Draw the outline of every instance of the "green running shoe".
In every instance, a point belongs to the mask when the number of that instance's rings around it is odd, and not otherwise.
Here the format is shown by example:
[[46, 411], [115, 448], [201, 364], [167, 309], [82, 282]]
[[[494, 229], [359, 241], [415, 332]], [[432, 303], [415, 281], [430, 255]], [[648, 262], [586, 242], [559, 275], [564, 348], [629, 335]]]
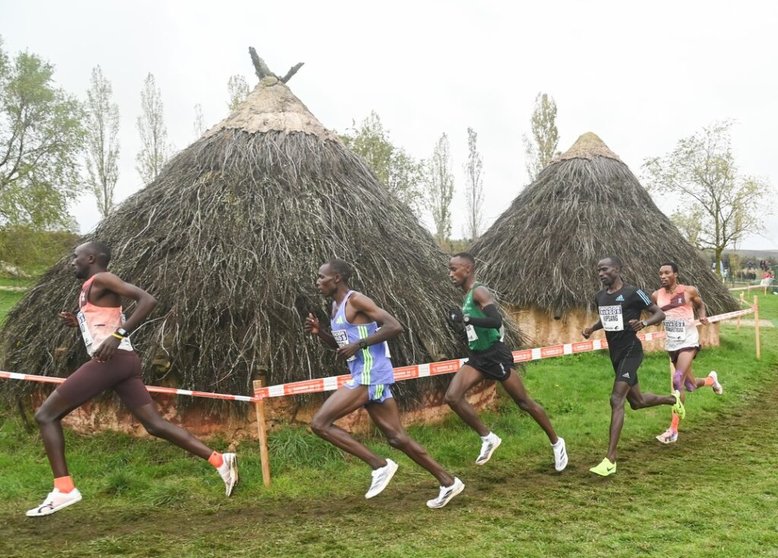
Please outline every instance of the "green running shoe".
[[605, 477], [616, 473], [616, 463], [612, 463], [606, 456], [596, 467], [590, 468], [590, 472]]
[[672, 407], [672, 412], [677, 415], [682, 419], [684, 419], [686, 415], [686, 411], [683, 403], [680, 398], [680, 390], [675, 390], [671, 393], [675, 398], [676, 402]]

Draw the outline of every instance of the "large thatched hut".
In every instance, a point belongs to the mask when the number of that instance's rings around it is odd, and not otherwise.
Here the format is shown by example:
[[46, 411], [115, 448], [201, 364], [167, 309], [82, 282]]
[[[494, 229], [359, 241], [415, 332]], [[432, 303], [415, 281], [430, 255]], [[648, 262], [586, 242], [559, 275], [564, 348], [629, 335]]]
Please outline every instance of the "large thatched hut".
[[[658, 270], [661, 263], [669, 259], [680, 264], [680, 281], [698, 286], [710, 314], [736, 309], [736, 303], [695, 248], [688, 243], [673, 224], [657, 207], [628, 167], [594, 133], [586, 133], [565, 153], [555, 158], [470, 249], [482, 263], [481, 278], [501, 294], [525, 333], [535, 346], [580, 340], [580, 330], [597, 319], [593, 295], [600, 287], [595, 268], [598, 260], [608, 255], [620, 256], [625, 265], [623, 275], [627, 281], [651, 292], [658, 287]], [[718, 326], [712, 324], [702, 333], [703, 343], [718, 344]]]
[[[327, 321], [325, 302], [314, 287], [319, 264], [337, 256], [354, 265], [353, 289], [363, 290], [402, 322], [406, 332], [390, 344], [396, 366], [461, 356], [463, 346], [445, 322], [446, 309], [459, 303], [459, 296], [447, 278], [447, 259], [407, 207], [390, 194], [360, 158], [347, 149], [336, 134], [325, 128], [279, 78], [259, 60], [256, 69], [261, 82], [234, 112], [173, 158], [154, 181], [126, 201], [83, 240], [98, 238], [113, 246], [112, 272], [148, 290], [160, 303], [149, 321], [132, 336], [143, 357], [145, 379], [149, 384], [237, 394], [250, 394], [253, 380], [262, 376], [269, 385], [345, 373], [345, 364], [303, 332], [304, 317], [311, 311]], [[65, 376], [87, 358], [75, 332], [59, 327], [56, 312], [74, 306], [79, 286], [64, 256], [11, 312], [0, 334], [0, 345], [6, 370]], [[399, 403], [407, 408], [426, 402], [448, 378], [398, 383]]]

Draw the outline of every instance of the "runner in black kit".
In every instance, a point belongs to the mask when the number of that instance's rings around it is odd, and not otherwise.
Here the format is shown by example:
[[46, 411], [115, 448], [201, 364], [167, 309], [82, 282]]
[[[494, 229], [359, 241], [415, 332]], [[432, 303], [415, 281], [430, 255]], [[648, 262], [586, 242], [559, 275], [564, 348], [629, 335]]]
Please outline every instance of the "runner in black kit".
[[[612, 410], [608, 453], [601, 463], [589, 470], [604, 477], [616, 473], [617, 445], [623, 424], [625, 398], [633, 410], [660, 405], [673, 405], [673, 411], [683, 419], [685, 411], [677, 389], [669, 396], [660, 396], [650, 393], [641, 393], [638, 383], [637, 371], [643, 359], [642, 345], [635, 333], [646, 327], [660, 322], [665, 318], [664, 314], [645, 292], [638, 288], [624, 283], [620, 276], [622, 264], [618, 258], [611, 256], [598, 262], [597, 267], [599, 278], [605, 288], [598, 292], [595, 298], [600, 318], [596, 323], [581, 332], [587, 340], [593, 332], [599, 329], [605, 330], [610, 355], [615, 374], [615, 379], [610, 400]], [[643, 310], [651, 314], [648, 319], [639, 319]]]

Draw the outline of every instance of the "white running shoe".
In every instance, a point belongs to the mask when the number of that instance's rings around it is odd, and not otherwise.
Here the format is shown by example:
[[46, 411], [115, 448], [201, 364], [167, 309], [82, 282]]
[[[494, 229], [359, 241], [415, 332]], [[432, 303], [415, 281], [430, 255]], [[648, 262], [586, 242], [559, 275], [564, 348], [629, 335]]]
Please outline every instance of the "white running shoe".
[[439, 494], [437, 498], [427, 501], [427, 506], [432, 509], [438, 509], [443, 507], [452, 499], [457, 495], [462, 492], [465, 487], [464, 483], [459, 479], [455, 477], [454, 482], [451, 486], [445, 487], [441, 486]]
[[222, 465], [216, 469], [225, 483], [226, 493], [228, 497], [232, 494], [233, 490], [239, 479], [237, 461], [237, 457], [235, 453], [222, 453], [223, 462]]
[[382, 492], [386, 488], [396, 472], [398, 468], [398, 464], [390, 459], [386, 459], [387, 464], [383, 467], [373, 470], [371, 474], [372, 478], [371, 486], [365, 495], [366, 500], [372, 498]]
[[558, 440], [556, 444], [552, 444], [552, 446], [554, 457], [555, 470], [559, 472], [563, 471], [566, 467], [568, 463], [568, 456], [566, 450], [566, 445], [564, 439], [558, 436]]
[[493, 453], [500, 445], [502, 440], [495, 433], [490, 432], [485, 439], [483, 439], [480, 452], [475, 462], [478, 465], [482, 465], [489, 461]]
[[663, 433], [655, 437], [660, 442], [664, 444], [668, 444], [675, 443], [678, 438], [678, 432], [668, 429]]
[[26, 516], [31, 517], [38, 517], [50, 515], [62, 509], [78, 502], [82, 500], [82, 496], [78, 489], [74, 489], [67, 493], [62, 493], [55, 487], [38, 507], [31, 509], [26, 512]]
[[723, 395], [723, 387], [718, 381], [717, 371], [711, 371], [708, 375], [713, 381], [712, 388], [713, 392], [717, 395]]

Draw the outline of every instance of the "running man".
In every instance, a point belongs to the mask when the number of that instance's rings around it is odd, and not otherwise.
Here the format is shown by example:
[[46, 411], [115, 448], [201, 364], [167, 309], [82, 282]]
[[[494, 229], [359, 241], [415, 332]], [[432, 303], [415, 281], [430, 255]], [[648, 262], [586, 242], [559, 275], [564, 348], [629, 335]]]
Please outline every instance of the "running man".
[[[708, 325], [705, 307], [698, 290], [693, 286], [678, 284], [678, 265], [671, 261], [661, 264], [659, 271], [661, 288], [653, 292], [651, 296], [653, 302], [660, 307], [666, 316], [664, 323], [665, 337], [665, 347], [674, 368], [672, 386], [681, 393], [681, 399], [685, 404], [685, 393], [704, 386], [711, 386], [715, 394], [720, 395], [724, 392], [718, 380], [717, 372], [711, 371], [706, 378], [695, 378], [692, 371], [692, 363], [700, 349], [699, 335], [695, 323], [695, 309], [702, 324]], [[661, 443], [668, 444], [676, 442], [678, 437], [679, 416], [673, 413], [669, 429], [656, 437]]]
[[[589, 470], [599, 476], [608, 476], [616, 472], [617, 447], [624, 420], [624, 404], [626, 399], [633, 410], [660, 405], [673, 405], [673, 410], [681, 419], [686, 415], [679, 391], [675, 390], [670, 396], [660, 396], [650, 393], [641, 393], [638, 382], [637, 371], [643, 359], [642, 344], [635, 334], [648, 326], [661, 322], [665, 316], [661, 309], [640, 289], [624, 283], [620, 275], [622, 264], [619, 258], [611, 256], [599, 261], [597, 265], [598, 276], [604, 288], [596, 294], [595, 300], [600, 318], [596, 323], [582, 331], [583, 338], [588, 339], [594, 331], [604, 328], [611, 360], [615, 373], [615, 379], [610, 399], [611, 418], [608, 454], [599, 464]], [[641, 320], [640, 316], [643, 311], [650, 313], [649, 318]]]
[[463, 307], [451, 309], [449, 318], [452, 322], [463, 324], [467, 335], [469, 359], [454, 376], [445, 395], [445, 401], [464, 422], [479, 434], [482, 440], [481, 449], [475, 463], [481, 466], [489, 461], [493, 453], [502, 442], [501, 438], [486, 427], [465, 397], [467, 392], [480, 381], [487, 379], [501, 382], [505, 390], [521, 409], [529, 414], [546, 433], [552, 446], [556, 471], [564, 470], [568, 462], [565, 441], [556, 434], [543, 407], [530, 398], [518, 373], [512, 373], [515, 367], [512, 353], [502, 341], [502, 317], [491, 292], [483, 285], [476, 281], [474, 256], [466, 252], [460, 252], [449, 259], [449, 276], [455, 286], [462, 289], [465, 294]]
[[464, 483], [450, 474], [429, 455], [425, 449], [408, 435], [401, 423], [398, 407], [392, 395], [391, 386], [394, 382], [393, 368], [386, 341], [402, 333], [403, 328], [396, 318], [381, 308], [364, 294], [350, 290], [348, 284], [351, 274], [351, 267], [343, 260], [333, 259], [320, 267], [316, 284], [319, 291], [325, 296], [333, 299], [331, 314], [331, 332], [324, 331], [314, 314], [309, 314], [304, 325], [305, 331], [318, 338], [325, 345], [336, 350], [339, 357], [346, 359], [352, 378], [328, 398], [312, 419], [311, 429], [319, 436], [341, 449], [359, 458], [372, 467], [372, 482], [364, 498], [373, 498], [385, 489], [397, 470], [398, 464], [392, 460], [380, 457], [355, 439], [347, 432], [333, 423], [363, 406], [391, 446], [402, 451], [436, 478], [440, 485], [439, 496], [426, 502], [429, 508], [442, 508], [465, 488]]
[[[77, 314], [62, 311], [58, 316], [67, 327], [79, 327], [88, 353], [91, 359], [72, 374], [52, 392], [37, 411], [35, 415], [54, 477], [54, 488], [40, 505], [26, 512], [26, 516], [35, 517], [49, 515], [80, 501], [82, 497], [69, 474], [64, 452], [64, 440], [61, 421], [69, 413], [108, 389], [113, 389], [150, 435], [162, 438], [208, 461], [218, 471], [226, 486], [226, 495], [230, 496], [239, 478], [235, 453], [218, 453], [209, 448], [184, 429], [174, 425], [162, 418], [142, 381], [140, 359], [133, 349], [128, 336], [146, 319], [157, 303], [150, 294], [107, 271], [111, 256], [109, 247], [102, 242], [93, 241], [77, 246], [71, 263], [77, 279], [84, 280], [78, 301], [79, 307]], [[120, 301], [122, 297], [136, 300], [137, 308], [125, 322]]]

